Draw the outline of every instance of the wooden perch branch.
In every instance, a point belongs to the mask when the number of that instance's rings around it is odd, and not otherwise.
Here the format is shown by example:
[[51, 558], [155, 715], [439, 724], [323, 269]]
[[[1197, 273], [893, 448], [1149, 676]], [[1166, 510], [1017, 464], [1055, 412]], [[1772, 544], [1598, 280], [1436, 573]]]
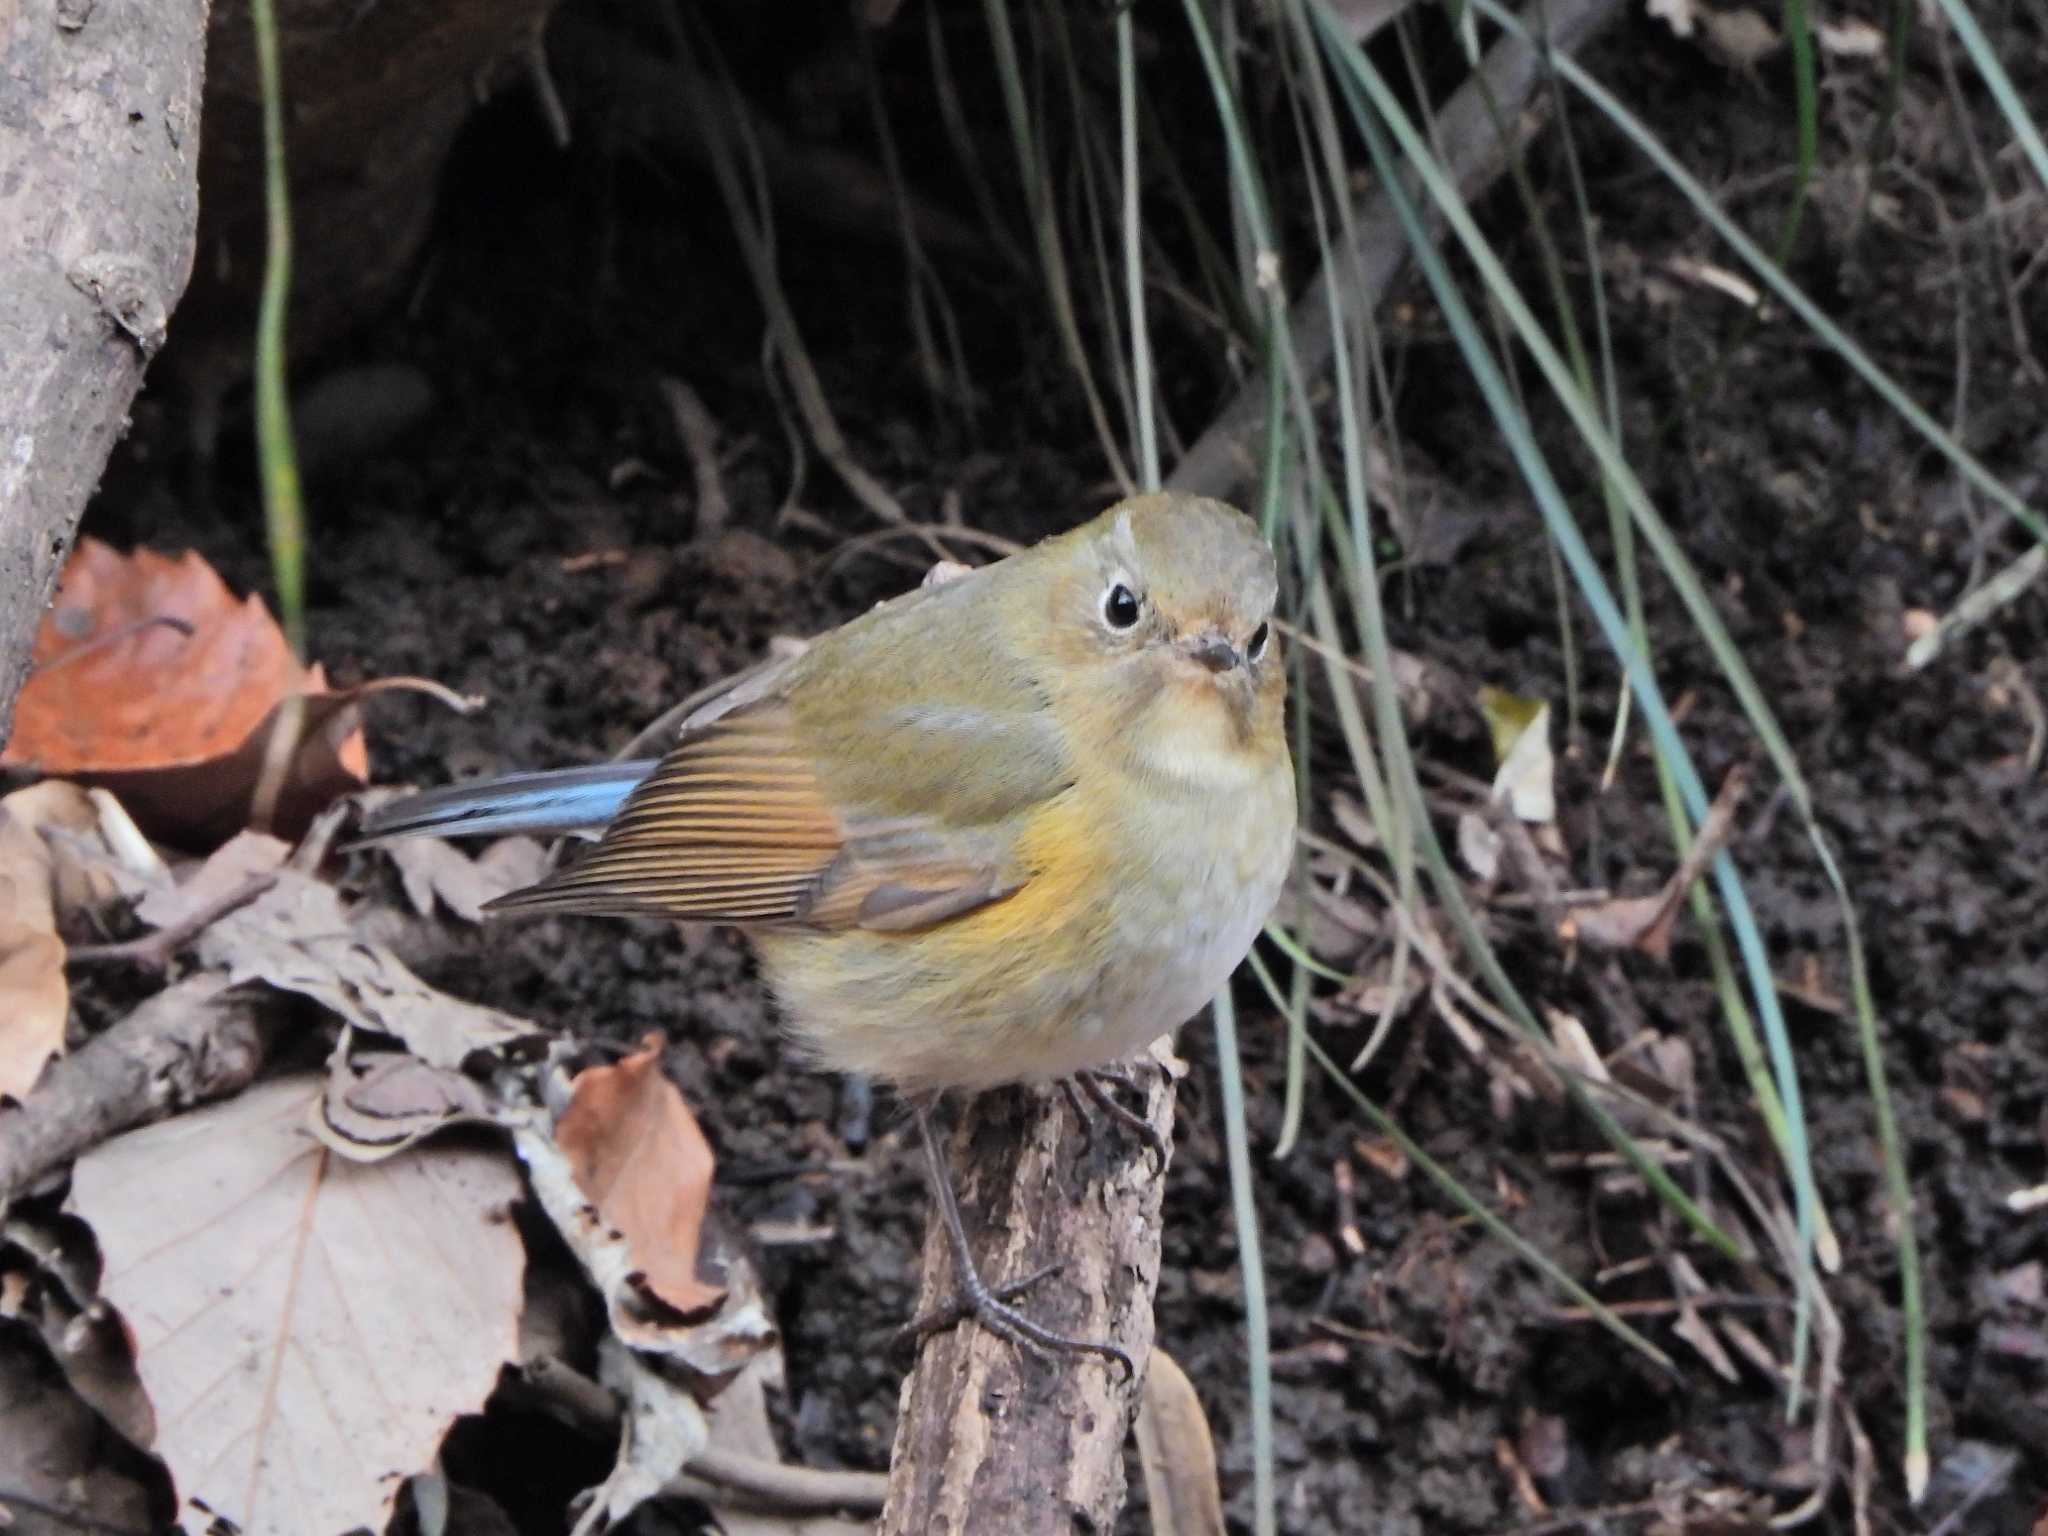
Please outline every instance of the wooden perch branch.
[[[1056, 1091], [985, 1093], [964, 1106], [949, 1154], [979, 1268], [992, 1287], [1056, 1262], [1063, 1267], [1017, 1301], [1035, 1320], [1067, 1336], [1112, 1342], [1139, 1364], [1134, 1381], [1097, 1358], [1040, 1359], [979, 1328], [964, 1325], [928, 1339], [903, 1389], [881, 1536], [959, 1536], [1000, 1530], [1008, 1536], [1057, 1536], [1111, 1528], [1124, 1495], [1123, 1449], [1141, 1392], [1153, 1335], [1152, 1303], [1159, 1275], [1163, 1179], [1152, 1156], [1099, 1115], [1089, 1138], [1066, 1099]], [[934, 1219], [927, 1232], [920, 1311], [937, 1307], [954, 1295], [953, 1268], [945, 1236]], [[1146, 1121], [1171, 1144], [1172, 1082], [1148, 1065], [1141, 1073]]]

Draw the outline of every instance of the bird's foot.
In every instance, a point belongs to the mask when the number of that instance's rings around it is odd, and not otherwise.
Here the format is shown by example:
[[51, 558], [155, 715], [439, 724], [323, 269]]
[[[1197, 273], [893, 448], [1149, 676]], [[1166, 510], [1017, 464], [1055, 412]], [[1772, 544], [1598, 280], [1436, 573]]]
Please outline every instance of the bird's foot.
[[968, 1319], [1025, 1350], [1045, 1357], [1091, 1353], [1119, 1366], [1127, 1382], [1136, 1374], [1129, 1354], [1112, 1344], [1071, 1338], [1046, 1329], [1009, 1304], [1010, 1299], [1030, 1289], [1061, 1267], [1057, 1262], [994, 1290], [981, 1277], [971, 1251], [949, 1171], [932, 1130], [928, 1105], [913, 1100], [910, 1107], [919, 1135], [936, 1208], [953, 1260], [956, 1288], [953, 1300], [934, 1312], [913, 1320], [897, 1336], [920, 1338]]
[[1164, 1173], [1170, 1153], [1170, 1145], [1145, 1116], [1122, 1103], [1113, 1090], [1121, 1090], [1142, 1096], [1143, 1088], [1132, 1074], [1113, 1068], [1084, 1069], [1060, 1081], [1082, 1126], [1085, 1141], [1092, 1142], [1095, 1118], [1091, 1105], [1143, 1146], [1154, 1158], [1159, 1172]]
[[951, 1301], [910, 1321], [896, 1332], [898, 1342], [920, 1340], [968, 1320], [1034, 1354], [1044, 1357], [1094, 1354], [1118, 1366], [1127, 1381], [1135, 1371], [1129, 1354], [1114, 1345], [1060, 1335], [1037, 1323], [1009, 1303], [1063, 1267], [1055, 1262], [1006, 1285], [990, 1289], [971, 1265], [962, 1273], [958, 1291]]

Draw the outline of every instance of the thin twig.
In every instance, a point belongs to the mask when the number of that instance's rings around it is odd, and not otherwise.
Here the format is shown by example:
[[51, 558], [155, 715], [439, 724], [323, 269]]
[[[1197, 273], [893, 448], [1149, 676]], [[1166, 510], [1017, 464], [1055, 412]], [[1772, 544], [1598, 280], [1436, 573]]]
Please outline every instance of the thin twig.
[[0, 1111], [0, 1210], [48, 1172], [115, 1134], [240, 1090], [255, 1076], [268, 1052], [270, 999], [258, 989], [232, 990], [219, 975], [201, 974], [159, 992], [77, 1051], [54, 1060], [28, 1099]]
[[696, 491], [696, 532], [700, 538], [721, 532], [730, 520], [730, 504], [724, 488], [718, 454], [719, 427], [699, 395], [688, 383], [672, 375], [657, 379], [657, 388], [668, 408], [677, 433], [692, 464]]
[[277, 870], [257, 873], [176, 923], [129, 941], [69, 947], [65, 961], [83, 965], [129, 962], [160, 973], [165, 970], [176, 953], [219, 920], [264, 895], [278, 882]]

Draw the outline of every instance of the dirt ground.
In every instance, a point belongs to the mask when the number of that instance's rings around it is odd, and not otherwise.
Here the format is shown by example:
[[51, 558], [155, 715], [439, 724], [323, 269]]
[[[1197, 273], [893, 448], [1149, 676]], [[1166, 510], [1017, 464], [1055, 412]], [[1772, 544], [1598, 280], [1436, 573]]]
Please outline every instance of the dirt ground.
[[[1826, 1008], [1789, 1003], [1826, 1204], [1841, 1239], [1847, 1392], [1877, 1453], [1876, 1532], [1932, 1530], [1981, 1468], [2006, 1470], [1951, 1530], [2024, 1533], [2048, 1505], [2048, 1316], [2013, 1276], [2048, 1258], [2048, 1230], [2003, 1200], [2047, 1176], [2048, 802], [2023, 764], [2040, 685], [2041, 602], [2024, 599], [1924, 674], [1901, 672], [1908, 610], [1946, 610], [1981, 558], [1991, 569], [2023, 548], [1795, 324], [1763, 319], [1663, 272], [1666, 256], [1712, 254], [1690, 213], [1581, 113], [1574, 119], [1600, 224], [1635, 468], [1674, 522], [1792, 739], [1859, 904], [1914, 1189], [1930, 1319], [1934, 1500], [1911, 1512], [1901, 1490], [1897, 1292], [1868, 1096], [1851, 1024]], [[464, 721], [408, 699], [378, 700], [370, 726], [378, 779], [417, 782], [607, 756], [671, 701], [758, 654], [771, 635], [817, 630], [916, 578], [910, 545], [836, 558], [839, 538], [870, 526], [814, 457], [798, 501], [818, 524], [777, 523], [792, 464], [760, 372], [758, 316], [709, 185], [584, 145], [558, 156], [523, 101], [488, 110], [465, 140], [411, 312], [376, 327], [340, 363], [409, 363], [438, 399], [417, 429], [312, 484], [312, 651], [343, 681], [410, 672], [491, 696], [487, 714]], [[1637, 1319], [1683, 1366], [1672, 1382], [1581, 1321], [1414, 1175], [1390, 1180], [1356, 1150], [1369, 1128], [1313, 1081], [1301, 1146], [1275, 1162], [1285, 1040], [1254, 988], [1240, 988], [1273, 1328], [1283, 1529], [1297, 1534], [1645, 1530], [1640, 1503], [1669, 1486], [1765, 1490], [1798, 1452], [1774, 1385], [1747, 1363], [1722, 1380], [1653, 1311]], [[720, 1155], [721, 1198], [737, 1217], [829, 1226], [829, 1242], [768, 1250], [763, 1260], [788, 1344], [787, 1450], [818, 1465], [884, 1466], [903, 1360], [865, 1342], [907, 1315], [924, 1204], [915, 1161], [895, 1114], [791, 1063], [736, 938], [632, 924], [554, 921], [444, 937], [433, 981], [561, 1028], [629, 1041], [658, 1028]], [[889, 243], [787, 219], [782, 256], [826, 384], [863, 463], [927, 518], [955, 494], [967, 522], [1019, 537], [1066, 526], [1110, 496], [1029, 290], [984, 271], [958, 284], [984, 396], [974, 438], [924, 398], [904, 336], [900, 255]], [[2012, 313], [1979, 252], [1984, 208], [1936, 75], [1916, 56], [1896, 140], [1915, 180], [1878, 173], [1876, 212], [1851, 233], [1874, 79], [1830, 87], [1823, 173], [1791, 269], [1944, 418], [1965, 365], [1964, 430], [1973, 450], [2024, 491], [2048, 472], [2043, 385], [2022, 372]], [[1418, 287], [1392, 308], [1404, 440], [1443, 480], [1442, 537], [1393, 586], [1397, 643], [1458, 679], [1563, 701], [1557, 619], [1538, 523]], [[1584, 1121], [1540, 1105], [1497, 1117], [1483, 1075], [1424, 1006], [1409, 1013], [1362, 1082], [1435, 1154], [1579, 1277], [1642, 1248], [1650, 1209], [1555, 1159], [1598, 1145]], [[1249, 1529], [1250, 1470], [1239, 1293], [1209, 1032], [1188, 1029], [1158, 1335], [1198, 1386], [1216, 1429], [1233, 1529]], [[1742, 75], [1632, 18], [1594, 56], [1754, 230], [1773, 232], [1790, 180], [1790, 82], [1780, 59]], [[1522, 986], [1618, 1045], [1624, 1019], [1684, 1036], [1699, 1060], [1699, 1118], [1754, 1168], [1766, 1163], [1696, 938], [1683, 930], [1671, 963], [1567, 961], [1523, 909], [1501, 908], [1494, 929]], [[1559, 786], [1573, 882], [1648, 890], [1669, 868], [1652, 765], [1631, 752], [1613, 789], [1599, 792], [1615, 669], [1593, 654]], [[115, 540], [196, 546], [241, 587], [264, 585], [258, 521], [231, 433], [217, 512], [186, 507], [167, 402], [154, 402], [87, 530]], [[1752, 796], [1733, 844], [1783, 975], [1845, 996], [1840, 926], [1799, 824], [1767, 791]], [[450, 1447], [449, 1473], [493, 1493], [524, 1533], [549, 1532], [602, 1457], [508, 1411], [465, 1426]], [[1709, 781], [1754, 755], [1734, 704], [1666, 589], [1649, 594], [1663, 678]], [[689, 467], [651, 383], [662, 372], [689, 379], [725, 428], [732, 529], [698, 539]], [[1486, 775], [1484, 730], [1470, 708], [1439, 715], [1418, 737], [1425, 758]], [[1761, 1334], [1784, 1337], [1768, 1282], [1718, 1267], [1716, 1289], [1753, 1298]], [[1545, 1525], [1517, 1495], [1504, 1444], [1556, 1509], [1616, 1513]], [[1359, 1256], [1345, 1249], [1335, 1164], [1356, 1169]], [[2014, 273], [2044, 238], [2038, 199], [2013, 214]], [[2016, 295], [2021, 324], [2048, 345], [2048, 281]], [[1563, 210], [1562, 163], [1544, 140], [1533, 173]], [[1653, 1274], [1601, 1287], [1608, 1298], [1669, 1296]], [[1526, 222], [1510, 195], [1485, 208], [1503, 240]], [[2020, 80], [2048, 108], [2040, 35]], [[1853, 1529], [1840, 1494], [1807, 1529]], [[1119, 1530], [1147, 1530], [1138, 1491]]]

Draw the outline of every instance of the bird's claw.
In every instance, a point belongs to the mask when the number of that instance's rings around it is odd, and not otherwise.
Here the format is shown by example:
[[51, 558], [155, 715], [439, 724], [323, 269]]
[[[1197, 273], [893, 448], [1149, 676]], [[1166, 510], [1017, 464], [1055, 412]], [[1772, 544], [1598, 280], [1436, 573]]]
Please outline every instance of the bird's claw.
[[1141, 1094], [1143, 1089], [1131, 1075], [1109, 1067], [1079, 1071], [1062, 1082], [1082, 1127], [1085, 1141], [1092, 1141], [1095, 1120], [1090, 1105], [1104, 1113], [1127, 1134], [1140, 1143], [1155, 1160], [1157, 1171], [1164, 1173], [1170, 1154], [1170, 1145], [1146, 1117], [1119, 1102], [1111, 1087]]
[[965, 1275], [953, 1300], [908, 1322], [895, 1332], [897, 1342], [919, 1340], [969, 1320], [1031, 1353], [1047, 1358], [1062, 1354], [1094, 1354], [1119, 1367], [1124, 1381], [1132, 1380], [1136, 1372], [1129, 1354], [1114, 1345], [1068, 1337], [1049, 1330], [1007, 1303], [1026, 1292], [1063, 1267], [1055, 1261], [1022, 1278], [991, 1290], [972, 1270]]

